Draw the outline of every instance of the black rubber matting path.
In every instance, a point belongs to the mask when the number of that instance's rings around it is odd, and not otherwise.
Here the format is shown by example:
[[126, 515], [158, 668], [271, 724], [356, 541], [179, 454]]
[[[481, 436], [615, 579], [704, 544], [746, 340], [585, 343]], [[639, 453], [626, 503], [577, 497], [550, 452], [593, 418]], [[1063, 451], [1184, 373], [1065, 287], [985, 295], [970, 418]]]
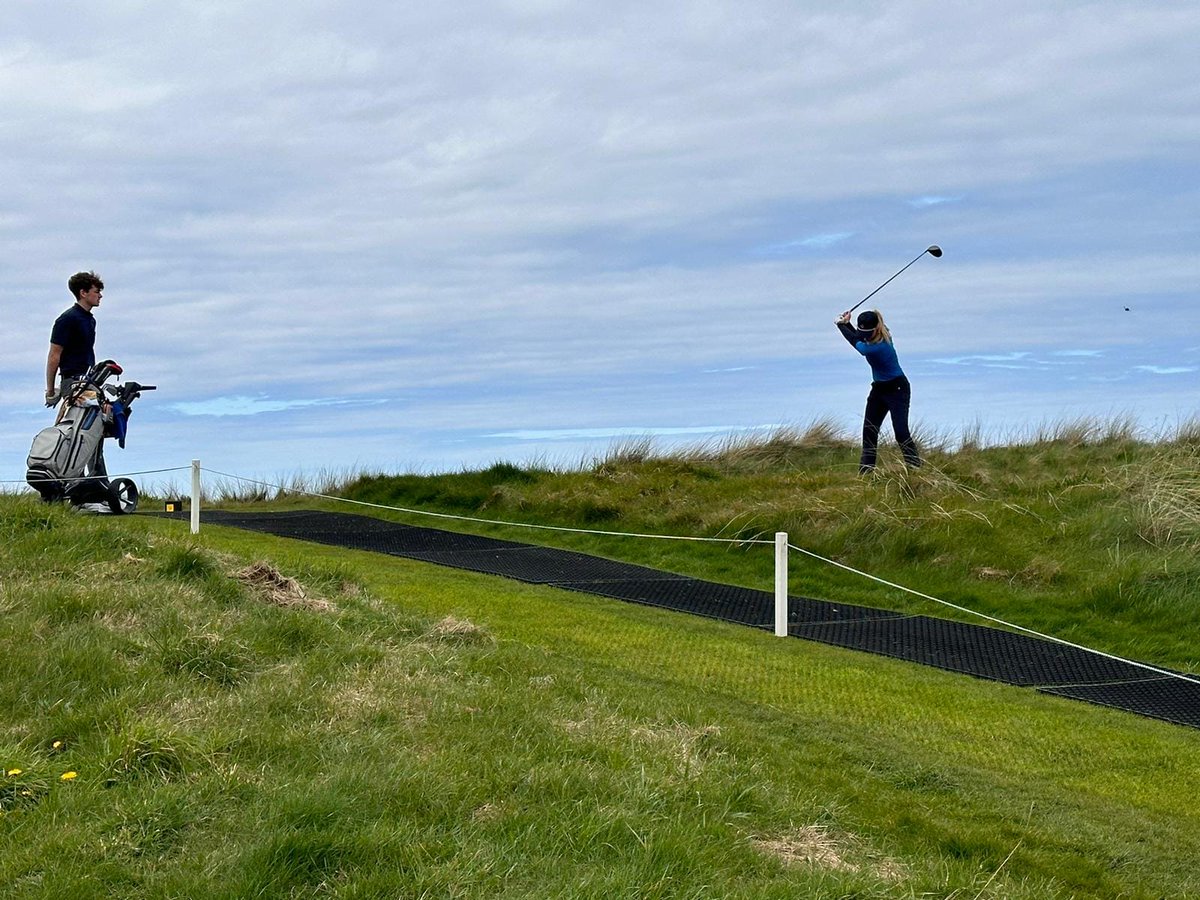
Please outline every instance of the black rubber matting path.
[[[798, 597], [789, 597], [789, 635], [904, 660], [1124, 710], [1200, 729], [1200, 684], [1027, 635], [989, 627]], [[694, 614], [765, 629], [774, 629], [774, 596], [769, 592], [715, 583], [579, 553], [430, 528], [406, 525], [358, 515], [310, 511], [243, 513], [213, 511], [204, 513], [202, 521], [347, 548], [366, 550]]]

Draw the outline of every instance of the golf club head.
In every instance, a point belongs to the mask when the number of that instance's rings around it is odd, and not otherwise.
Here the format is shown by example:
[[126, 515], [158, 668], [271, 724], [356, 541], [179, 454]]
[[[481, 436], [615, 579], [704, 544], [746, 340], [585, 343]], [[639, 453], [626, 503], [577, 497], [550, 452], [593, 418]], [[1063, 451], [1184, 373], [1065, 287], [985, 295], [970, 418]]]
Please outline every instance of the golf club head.
[[943, 252], [939, 246], [935, 245], [931, 245], [931, 246], [927, 248], [926, 252], [932, 256], [936, 258], [940, 258], [943, 254]]

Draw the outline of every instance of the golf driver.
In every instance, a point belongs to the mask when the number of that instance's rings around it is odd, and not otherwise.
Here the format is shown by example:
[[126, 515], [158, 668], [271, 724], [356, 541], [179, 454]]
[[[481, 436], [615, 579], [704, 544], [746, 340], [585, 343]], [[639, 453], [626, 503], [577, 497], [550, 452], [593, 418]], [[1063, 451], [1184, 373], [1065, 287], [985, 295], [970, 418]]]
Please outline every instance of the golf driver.
[[848, 312], [852, 312], [877, 293], [888, 284], [919, 259], [927, 253], [936, 258], [941, 257], [943, 251], [936, 245], [932, 245], [927, 248], [878, 287], [848, 310]]

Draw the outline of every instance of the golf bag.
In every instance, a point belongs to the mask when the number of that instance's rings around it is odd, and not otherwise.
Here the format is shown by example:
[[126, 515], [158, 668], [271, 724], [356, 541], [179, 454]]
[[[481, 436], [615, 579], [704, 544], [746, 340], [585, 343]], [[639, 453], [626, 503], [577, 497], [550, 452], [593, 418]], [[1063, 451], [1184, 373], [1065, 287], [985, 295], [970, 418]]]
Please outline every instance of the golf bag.
[[109, 481], [104, 460], [103, 447], [105, 438], [115, 437], [123, 449], [131, 404], [143, 391], [154, 390], [155, 386], [127, 382], [119, 388], [104, 384], [110, 377], [122, 374], [122, 368], [111, 359], [97, 364], [70, 388], [63, 401], [56, 424], [39, 432], [34, 439], [27, 461], [27, 481], [46, 502], [68, 501], [75, 507], [101, 503], [101, 510], [119, 514], [132, 512], [137, 508], [138, 490], [133, 481], [124, 477]]

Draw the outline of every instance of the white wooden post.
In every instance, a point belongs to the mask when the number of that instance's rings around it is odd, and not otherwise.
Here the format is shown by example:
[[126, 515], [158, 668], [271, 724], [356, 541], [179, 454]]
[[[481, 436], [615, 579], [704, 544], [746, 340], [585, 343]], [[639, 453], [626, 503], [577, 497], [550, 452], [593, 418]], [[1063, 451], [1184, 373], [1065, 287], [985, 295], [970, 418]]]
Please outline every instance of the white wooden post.
[[787, 637], [788, 632], [788, 535], [784, 532], [777, 532], [775, 538], [775, 636]]
[[193, 459], [191, 465], [191, 504], [190, 508], [191, 522], [191, 534], [198, 534], [200, 530], [201, 481], [201, 473], [200, 460]]

